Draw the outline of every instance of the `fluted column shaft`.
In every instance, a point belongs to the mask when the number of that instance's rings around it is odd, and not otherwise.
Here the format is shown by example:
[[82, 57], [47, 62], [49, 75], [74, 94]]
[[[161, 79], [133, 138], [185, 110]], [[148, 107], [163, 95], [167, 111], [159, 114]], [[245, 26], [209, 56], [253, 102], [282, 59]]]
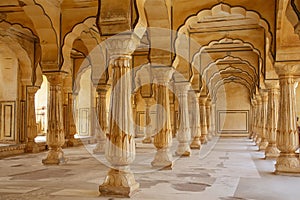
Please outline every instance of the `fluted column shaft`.
[[61, 72], [51, 73], [46, 74], [48, 80], [50, 85], [50, 93], [48, 103], [48, 121], [47, 140], [47, 144], [49, 147], [49, 151], [46, 159], [43, 159], [43, 164], [57, 164], [64, 163], [66, 160], [63, 153], [62, 148], [65, 142], [64, 134], [63, 119], [63, 114], [62, 91], [62, 87], [63, 81], [65, 74]]
[[25, 151], [29, 153], [35, 153], [39, 152], [39, 148], [37, 144], [36, 144], [34, 140], [37, 135], [36, 112], [35, 114], [35, 95], [39, 87], [34, 86], [30, 86], [28, 87], [27, 88], [27, 141]]
[[297, 130], [296, 121], [296, 106], [295, 83], [296, 85], [295, 79], [293, 75], [279, 75], [280, 87], [280, 95], [279, 114], [277, 134], [277, 144], [278, 148], [281, 152], [279, 157], [277, 158], [277, 162], [275, 166], [276, 170], [276, 173], [291, 173], [300, 172], [300, 164], [299, 159], [296, 155], [295, 151], [299, 148], [299, 138]]
[[268, 145], [268, 142], [266, 132], [267, 121], [268, 109], [268, 93], [266, 92], [261, 92], [262, 99], [262, 103], [261, 122], [262, 123], [261, 128], [261, 143], [259, 145], [259, 150], [265, 150]]
[[207, 97], [205, 96], [200, 96], [199, 99], [200, 115], [201, 134], [201, 138], [200, 139], [202, 144], [206, 144], [208, 142], [207, 133], [208, 135], [207, 125], [206, 108], [206, 103]]
[[152, 69], [153, 75], [157, 85], [156, 90], [157, 116], [156, 114], [156, 128], [157, 132], [154, 137], [154, 146], [156, 147], [157, 151], [154, 159], [151, 163], [153, 167], [164, 169], [171, 169], [174, 163], [171, 161], [171, 157], [169, 153], [169, 149], [172, 144], [172, 134], [170, 116], [169, 92], [169, 91], [167, 86], [173, 72], [173, 68], [169, 67], [153, 67]]
[[272, 85], [268, 87], [268, 109], [267, 126], [267, 130], [266, 135], [268, 139], [269, 144], [265, 151], [265, 158], [267, 159], [272, 158], [276, 158], [278, 157], [280, 152], [277, 147], [276, 142], [276, 135], [278, 119], [279, 90], [278, 86], [276, 86]]
[[103, 153], [105, 152], [106, 136], [108, 128], [107, 111], [106, 100], [107, 102], [107, 92], [109, 88], [109, 86], [107, 85], [98, 85], [96, 90], [97, 90], [98, 95], [97, 112], [97, 118], [98, 124], [96, 125], [97, 129], [96, 128], [97, 132], [96, 134], [97, 143], [96, 147], [93, 150], [94, 153]]
[[146, 124], [145, 129], [145, 136], [142, 142], [145, 143], [152, 143], [152, 129], [150, 123], [151, 123], [150, 112], [150, 100], [152, 99], [148, 98], [144, 98], [146, 106], [145, 111], [145, 120]]
[[188, 92], [190, 85], [190, 83], [186, 82], [183, 82], [179, 83], [175, 83], [177, 96], [178, 97], [179, 107], [179, 117], [180, 125], [176, 136], [179, 143], [176, 152], [177, 155], [182, 156], [190, 156], [191, 152], [191, 150], [189, 144], [191, 137], [189, 121], [188, 102]]
[[199, 100], [200, 93], [193, 92], [191, 96], [192, 100], [191, 107], [192, 116], [190, 121], [191, 123], [191, 131], [192, 141], [190, 147], [192, 149], [200, 149], [201, 147], [201, 143], [200, 139], [201, 135], [200, 118], [200, 113], [198, 100]]

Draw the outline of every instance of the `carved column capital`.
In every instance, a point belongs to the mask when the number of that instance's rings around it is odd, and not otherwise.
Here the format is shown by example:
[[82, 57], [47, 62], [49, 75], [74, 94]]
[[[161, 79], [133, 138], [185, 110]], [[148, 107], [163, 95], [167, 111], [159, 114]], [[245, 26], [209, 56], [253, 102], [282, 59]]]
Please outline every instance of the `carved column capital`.
[[174, 71], [174, 68], [170, 67], [162, 66], [153, 66], [151, 69], [153, 77], [154, 77], [154, 83], [162, 84], [167, 85], [170, 80]]
[[275, 63], [275, 67], [276, 73], [280, 76], [288, 76], [299, 75], [300, 73], [300, 63], [298, 62], [277, 62]]
[[266, 80], [265, 83], [267, 89], [271, 89], [274, 88], [279, 89], [279, 80]]
[[139, 44], [139, 39], [135, 34], [129, 33], [127, 34], [119, 34], [112, 37], [106, 40], [105, 41], [106, 48], [108, 51], [109, 55], [111, 59], [117, 57], [122, 56], [120, 55], [127, 56], [131, 56], [131, 55], [135, 50]]
[[189, 91], [191, 85], [190, 82], [176, 82], [175, 85], [175, 89], [177, 94], [183, 94], [187, 95]]
[[55, 85], [62, 86], [63, 84], [64, 79], [67, 75], [67, 73], [63, 72], [49, 72], [45, 73], [45, 74], [47, 78], [47, 79], [51, 85]]

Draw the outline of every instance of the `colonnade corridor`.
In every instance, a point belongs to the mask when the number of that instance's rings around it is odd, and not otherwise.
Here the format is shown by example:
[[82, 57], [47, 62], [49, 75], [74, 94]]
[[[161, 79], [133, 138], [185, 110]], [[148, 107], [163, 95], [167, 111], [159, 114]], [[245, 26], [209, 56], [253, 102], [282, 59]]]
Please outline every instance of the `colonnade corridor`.
[[[174, 140], [171, 150], [174, 163], [173, 170], [161, 170], [153, 169], [150, 163], [153, 158], [155, 150], [152, 144], [143, 144], [141, 138], [136, 139], [136, 158], [131, 167], [137, 182], [140, 183], [140, 188], [130, 199], [169, 199], [176, 200], [186, 199], [223, 200], [246, 199], [264, 200], [268, 199], [277, 200], [294, 200], [299, 194], [299, 178], [279, 175], [273, 176], [275, 160], [264, 160], [264, 152], [260, 151], [253, 141], [245, 137], [214, 137], [208, 144], [202, 146], [201, 151], [193, 149], [190, 157], [179, 157], [174, 154], [178, 142]], [[68, 148], [63, 151], [68, 155], [68, 163], [58, 166], [43, 166], [40, 161], [47, 153], [28, 154], [0, 159], [0, 199], [10, 200], [15, 199], [71, 200], [114, 199], [114, 197], [107, 197], [99, 196], [98, 187], [103, 182], [108, 170], [104, 156], [92, 154], [95, 144], [87, 144], [83, 146]]]

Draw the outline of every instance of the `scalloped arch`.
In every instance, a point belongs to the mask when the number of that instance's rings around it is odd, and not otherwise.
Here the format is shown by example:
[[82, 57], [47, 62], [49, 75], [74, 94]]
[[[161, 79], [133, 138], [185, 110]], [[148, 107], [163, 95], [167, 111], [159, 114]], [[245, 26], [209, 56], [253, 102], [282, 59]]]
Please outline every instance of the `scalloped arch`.
[[94, 17], [92, 17], [85, 20], [85, 21], [73, 27], [72, 31], [65, 36], [64, 43], [62, 48], [63, 62], [62, 66], [62, 70], [69, 72], [71, 71], [70, 68], [72, 65], [71, 57], [70, 57], [73, 44], [76, 39], [80, 37], [83, 32], [89, 32], [90, 30], [91, 29], [95, 27], [94, 25], [96, 24], [96, 18]]
[[[188, 36], [188, 27], [193, 23], [197, 23], [207, 16], [215, 16], [217, 12], [227, 13], [228, 15], [233, 14], [237, 15], [237, 14], [256, 20], [258, 25], [264, 28], [266, 32], [266, 36], [270, 44], [273, 42], [272, 41], [272, 34], [271, 34], [269, 26], [265, 19], [261, 18], [261, 16], [255, 12], [253, 11], [249, 11], [241, 7], [236, 6], [232, 6], [232, 7], [228, 5], [223, 3], [219, 3], [211, 8], [212, 9], [205, 9], [200, 11], [196, 14], [186, 19], [185, 24], [178, 28], [177, 36], [175, 42], [175, 49], [176, 55], [173, 66], [176, 68], [179, 62], [178, 60], [181, 59], [177, 56], [177, 52], [180, 51], [181, 47], [185, 45], [187, 41]], [[252, 47], [254, 46], [249, 43], [247, 44], [251, 45]], [[256, 51], [260, 52], [256, 48], [255, 52]], [[269, 49], [271, 45], [268, 46]], [[271, 49], [267, 50], [269, 53], [269, 51]]]

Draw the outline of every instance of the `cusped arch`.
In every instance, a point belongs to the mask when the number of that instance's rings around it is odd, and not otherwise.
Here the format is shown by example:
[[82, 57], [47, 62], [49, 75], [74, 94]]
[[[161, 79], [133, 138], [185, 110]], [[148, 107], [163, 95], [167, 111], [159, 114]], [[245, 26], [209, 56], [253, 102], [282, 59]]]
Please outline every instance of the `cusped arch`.
[[[211, 18], [223, 15], [223, 17], [229, 17], [233, 15], [251, 19], [251, 20], [257, 22], [255, 23], [265, 29], [266, 37], [271, 44], [272, 42], [272, 35], [268, 24], [265, 19], [261, 18], [259, 14], [253, 11], [249, 11], [244, 8], [236, 6], [231, 6], [223, 3], [219, 3], [211, 8], [212, 9], [207, 9], [199, 11], [196, 15], [190, 16], [181, 27], [180, 26], [177, 33], [177, 37], [175, 41], [175, 48], [176, 56], [173, 65], [175, 68], [179, 66], [180, 67], [179, 63], [180, 57], [176, 54], [180, 51], [180, 54], [188, 54], [188, 52], [181, 52], [184, 46], [188, 44], [189, 40], [189, 31], [193, 23], [194, 24], [198, 24], [204, 21], [208, 18]], [[192, 39], [192, 43], [189, 45], [195, 47], [200, 44], [196, 44]], [[193, 69], [199, 70], [195, 62], [194, 61]], [[272, 47], [270, 44], [268, 48]], [[183, 58], [189, 58], [187, 56]], [[269, 50], [266, 51], [269, 52]], [[262, 66], [262, 64], [259, 65]]]
[[78, 38], [80, 38], [81, 34], [84, 32], [89, 32], [90, 30], [95, 28], [96, 18], [94, 17], [92, 17], [85, 20], [85, 21], [73, 27], [72, 31], [65, 35], [62, 51], [63, 59], [62, 70], [70, 72], [70, 68], [72, 65], [71, 57], [71, 53], [73, 46], [74, 41]]

